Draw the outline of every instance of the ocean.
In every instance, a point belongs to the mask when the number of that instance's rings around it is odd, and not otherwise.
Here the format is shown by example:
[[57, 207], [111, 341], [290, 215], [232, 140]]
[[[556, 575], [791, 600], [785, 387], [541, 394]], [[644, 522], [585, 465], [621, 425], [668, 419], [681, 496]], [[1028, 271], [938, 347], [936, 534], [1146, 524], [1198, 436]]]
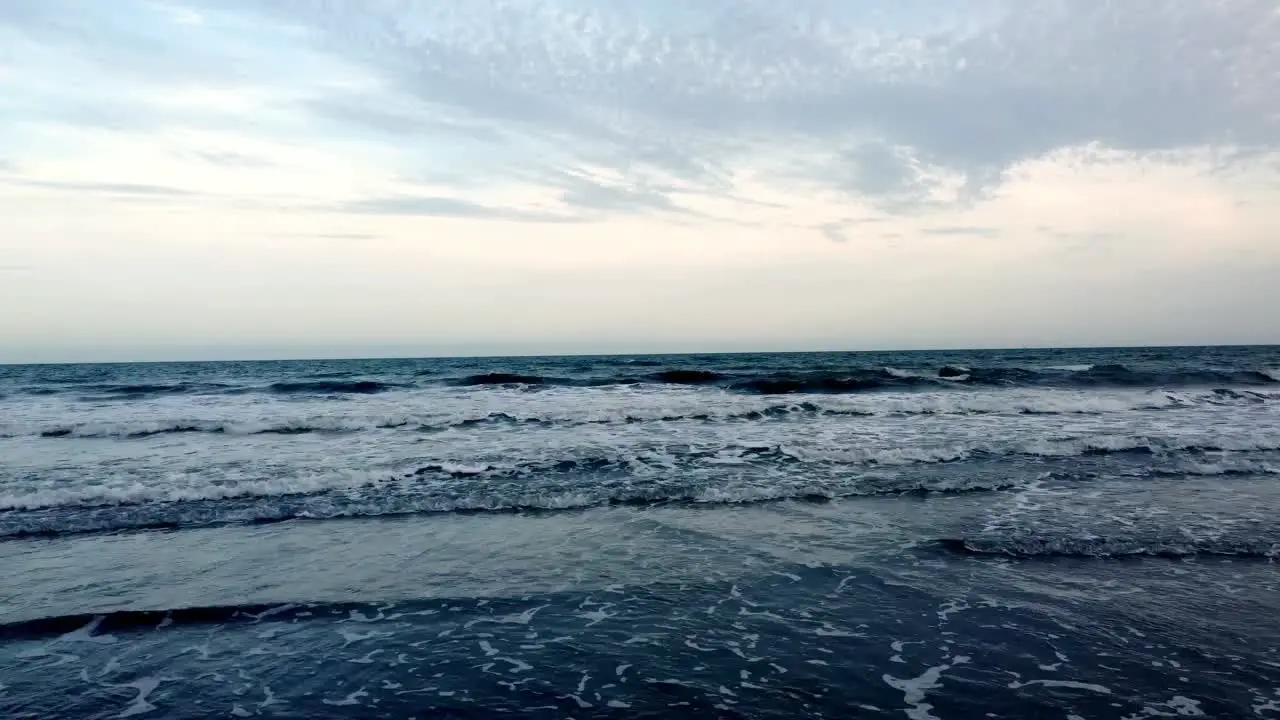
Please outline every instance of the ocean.
[[0, 716], [7, 718], [477, 718], [1119, 718], [1280, 716], [1280, 348], [1276, 347], [1186, 348], [0, 366]]

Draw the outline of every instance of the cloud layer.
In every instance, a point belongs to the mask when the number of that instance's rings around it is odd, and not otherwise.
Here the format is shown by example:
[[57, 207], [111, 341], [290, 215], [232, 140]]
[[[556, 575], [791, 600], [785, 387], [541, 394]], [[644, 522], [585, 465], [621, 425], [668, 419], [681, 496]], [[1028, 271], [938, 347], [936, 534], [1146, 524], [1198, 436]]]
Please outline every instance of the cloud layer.
[[[309, 237], [308, 261], [289, 270], [290, 281], [249, 290], [260, 307], [286, 308], [298, 296], [327, 307], [326, 288], [362, 273], [374, 286], [344, 314], [361, 320], [363, 332], [338, 332], [298, 315], [291, 347], [546, 350], [767, 346], [844, 346], [1276, 341], [1249, 310], [1280, 299], [1276, 198], [1280, 184], [1280, 11], [1268, 0], [1147, 0], [1089, 3], [998, 0], [875, 2], [720, 0], [698, 3], [565, 0], [221, 0], [157, 1], [19, 0], [0, 5], [0, 200], [18, 225], [7, 264], [37, 268], [0, 300], [34, 303], [38, 278], [72, 271], [106, 243], [134, 261], [128, 277], [154, 295], [171, 291], [164, 277], [211, 248], [272, 268], [273, 246]], [[190, 299], [109, 323], [111, 348], [188, 346], [196, 339], [167, 331], [156, 313], [184, 312], [206, 324], [196, 336], [254, 353], [279, 334], [232, 303], [219, 312]], [[26, 319], [0, 321], [0, 337], [51, 354], [92, 351], [68, 296]], [[401, 316], [405, 264], [448, 277], [434, 291], [474, 309]], [[514, 327], [493, 318], [520, 302], [543, 312]], [[938, 306], [954, 296], [968, 300], [951, 325], [938, 324]], [[772, 325], [743, 324], [736, 313], [759, 304]], [[126, 296], [101, 287], [97, 301], [129, 307]], [[783, 293], [762, 304], [756, 295], [772, 282]], [[667, 302], [694, 309], [671, 317]]]

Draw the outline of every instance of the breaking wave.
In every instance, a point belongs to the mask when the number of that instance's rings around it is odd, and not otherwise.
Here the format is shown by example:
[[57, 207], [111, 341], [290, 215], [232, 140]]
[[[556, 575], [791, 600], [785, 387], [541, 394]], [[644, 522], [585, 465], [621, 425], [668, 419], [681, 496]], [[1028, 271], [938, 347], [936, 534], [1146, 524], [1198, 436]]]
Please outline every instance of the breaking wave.
[[799, 372], [735, 372], [697, 368], [674, 368], [638, 375], [590, 374], [587, 367], [580, 375], [552, 376], [515, 372], [494, 372], [451, 377], [436, 370], [417, 371], [408, 382], [393, 382], [352, 378], [346, 373], [311, 374], [262, 386], [213, 383], [125, 384], [34, 384], [22, 390], [29, 395], [56, 394], [65, 392], [90, 393], [98, 399], [145, 399], [170, 395], [264, 393], [290, 395], [374, 394], [393, 390], [445, 386], [486, 388], [600, 387], [630, 385], [674, 385], [715, 387], [738, 393], [766, 395], [807, 394], [847, 394], [897, 390], [985, 388], [1197, 388], [1234, 386], [1264, 388], [1280, 384], [1280, 369], [1236, 370], [1197, 368], [1158, 371], [1135, 369], [1117, 363], [1034, 368], [1012, 367], [964, 367], [948, 365], [937, 368], [900, 369], [891, 367]]
[[468, 376], [454, 381], [456, 385], [466, 387], [492, 385], [532, 385], [555, 384], [567, 384], [569, 381], [543, 378], [538, 376], [516, 374], [510, 373], [489, 373], [485, 374]]
[[1280, 557], [1280, 539], [1201, 539], [1179, 538], [1016, 537], [1012, 538], [947, 538], [934, 541], [934, 545], [943, 550], [957, 554], [979, 556], [999, 556], [1022, 559], [1082, 558], [1116, 558], [1143, 557], [1181, 559], [1199, 556], [1220, 556], [1241, 558], [1274, 559]]
[[[1000, 386], [1089, 388], [1110, 387], [1198, 387], [1220, 385], [1266, 386], [1280, 383], [1264, 371], [1229, 371], [1205, 369], [1190, 369], [1173, 372], [1150, 372], [1130, 369], [1122, 365], [1095, 365], [1083, 367], [1031, 369], [1014, 367], [1004, 368], [961, 368], [946, 366], [936, 370], [905, 370], [893, 368], [853, 369], [837, 372], [827, 371], [796, 373], [736, 373], [694, 368], [674, 368], [644, 375], [559, 377], [503, 372], [486, 373], [436, 381], [460, 387], [503, 386], [580, 387], [651, 384], [713, 386], [737, 392], [767, 395], [808, 393], [813, 394], [838, 394], [888, 390]], [[304, 388], [300, 391], [368, 392], [364, 390], [318, 388]]]
[[[878, 396], [845, 400], [813, 398], [791, 402], [775, 402], [764, 399], [700, 404], [680, 411], [665, 407], [599, 408], [565, 408], [522, 415], [516, 410], [448, 417], [431, 416], [425, 413], [383, 412], [343, 406], [342, 412], [301, 417], [153, 418], [142, 420], [90, 421], [50, 426], [0, 425], [0, 438], [34, 436], [45, 438], [117, 438], [140, 439], [160, 435], [203, 433], [245, 436], [278, 434], [347, 433], [381, 430], [433, 432], [494, 426], [572, 427], [586, 425], [687, 422], [723, 423], [798, 420], [825, 417], [1032, 415], [1095, 415], [1133, 411], [1164, 411], [1207, 406], [1247, 406], [1275, 402], [1280, 394], [1223, 389], [1202, 392], [1156, 392], [1107, 395], [1059, 391], [1027, 391], [1020, 394], [933, 393]], [[252, 409], [227, 408], [227, 413]]]
[[[0, 640], [8, 641], [37, 639], [52, 636], [63, 636], [69, 640], [80, 638], [105, 638], [111, 633], [126, 633], [144, 630], [153, 630], [175, 625], [225, 624], [231, 622], [257, 623], [267, 618], [286, 619], [310, 617], [315, 605], [273, 603], [179, 608], [160, 610], [125, 610], [103, 613], [94, 613], [45, 617], [0, 624]], [[348, 605], [329, 605], [325, 608], [334, 612], [357, 611], [365, 606], [353, 603]]]
[[[629, 507], [743, 505], [783, 502], [822, 503], [848, 497], [980, 493], [1015, 489], [1015, 482], [916, 483], [856, 486], [804, 485], [699, 487], [693, 486], [561, 489], [538, 492], [477, 492], [449, 495], [406, 492], [386, 480], [340, 490], [322, 489], [309, 494], [297, 487], [266, 488], [253, 482], [239, 488], [210, 487], [204, 492], [187, 492], [188, 499], [176, 500], [178, 493], [163, 491], [119, 495], [116, 505], [99, 505], [100, 498], [81, 498], [91, 504], [81, 506], [58, 504], [42, 508], [46, 510], [76, 508], [78, 512], [16, 514], [11, 511], [0, 511], [0, 537], [8, 540], [128, 531], [167, 530], [237, 524], [256, 524], [300, 520], [319, 520], [441, 514], [565, 512], [602, 507]], [[435, 467], [424, 468], [424, 473], [471, 479], [492, 472], [492, 468]], [[550, 472], [567, 473], [590, 462], [567, 462]], [[377, 487], [379, 497], [355, 497], [360, 489]], [[73, 494], [67, 494], [57, 500], [74, 502]], [[50, 496], [28, 503], [51, 502]]]
[[365, 380], [342, 381], [336, 380], [319, 380], [315, 381], [279, 382], [267, 386], [268, 391], [278, 394], [317, 394], [321, 395], [338, 394], [372, 394], [405, 387], [401, 385]]
[[[113, 400], [137, 400], [178, 395], [215, 394], [235, 389], [231, 386], [223, 383], [180, 383], [165, 384], [99, 384], [76, 386], [70, 388], [81, 394], [88, 393], [91, 398]], [[36, 386], [28, 390], [28, 394], [41, 395], [52, 395], [60, 393], [59, 389], [46, 386]]]
[[[1180, 476], [1275, 475], [1278, 469], [1250, 452], [1280, 450], [1280, 445], [1241, 438], [1200, 445], [1137, 437], [1096, 437], [1001, 444], [989, 443], [929, 447], [819, 448], [745, 444], [701, 449], [684, 446], [658, 447], [650, 451], [519, 460], [508, 462], [429, 462], [395, 472], [346, 470], [257, 479], [198, 476], [152, 483], [132, 481], [39, 488], [14, 488], [0, 495], [0, 536], [7, 538], [289, 520], [438, 513], [563, 511], [602, 506], [726, 505], [784, 501], [817, 502], [852, 497], [980, 493], [1017, 490], [1044, 479], [1091, 483], [1106, 473], [1155, 479]], [[1015, 457], [1032, 459], [1039, 475], [988, 471]], [[983, 463], [980, 467], [942, 471], [942, 467], [965, 462]], [[1079, 464], [1091, 456], [1099, 463], [1093, 472]], [[1237, 451], [1229, 457], [1211, 453], [1223, 449]]]

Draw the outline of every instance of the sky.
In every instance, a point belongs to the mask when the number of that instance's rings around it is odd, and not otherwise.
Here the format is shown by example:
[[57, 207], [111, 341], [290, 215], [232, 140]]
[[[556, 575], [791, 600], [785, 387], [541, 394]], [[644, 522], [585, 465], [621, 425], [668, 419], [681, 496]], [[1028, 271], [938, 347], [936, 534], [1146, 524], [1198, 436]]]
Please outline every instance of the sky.
[[0, 2], [0, 362], [771, 350], [1280, 343], [1280, 5], [1268, 0], [519, 0], [7, 0]]

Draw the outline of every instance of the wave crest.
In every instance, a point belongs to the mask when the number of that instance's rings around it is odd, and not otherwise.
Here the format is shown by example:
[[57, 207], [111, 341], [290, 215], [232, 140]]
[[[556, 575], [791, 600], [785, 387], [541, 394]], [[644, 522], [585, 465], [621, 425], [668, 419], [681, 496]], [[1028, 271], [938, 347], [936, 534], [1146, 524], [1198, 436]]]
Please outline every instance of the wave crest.
[[[775, 485], [738, 485], [709, 486], [683, 485], [544, 489], [540, 491], [499, 490], [433, 494], [407, 492], [393, 481], [371, 479], [361, 485], [325, 487], [323, 480], [312, 482], [312, 493], [291, 483], [269, 488], [256, 483], [238, 488], [221, 487], [177, 494], [158, 492], [116, 496], [114, 503], [103, 505], [100, 497], [46, 496], [26, 503], [38, 511], [22, 514], [0, 510], [0, 538], [9, 540], [145, 530], [173, 531], [191, 527], [414, 515], [493, 513], [552, 513], [604, 507], [629, 507], [747, 505], [782, 502], [823, 503], [847, 497], [982, 493], [1012, 489], [1016, 484], [1002, 481], [927, 482], [832, 485], [786, 482]], [[427, 466], [398, 482], [419, 478], [496, 479], [501, 468], [447, 464]], [[608, 471], [622, 466], [613, 460], [589, 459], [547, 464], [544, 473], [563, 475], [591, 468]], [[378, 497], [359, 490], [377, 486]]]
[[477, 375], [472, 375], [456, 380], [454, 384], [465, 387], [493, 385], [531, 385], [556, 384], [554, 380], [549, 380], [540, 376], [509, 373], [488, 373]]
[[[1161, 369], [1133, 368], [1118, 363], [1087, 365], [1067, 365], [1031, 368], [1012, 366], [971, 367], [955, 365], [936, 367], [851, 367], [839, 370], [794, 371], [786, 369], [732, 370], [709, 367], [672, 367], [647, 374], [603, 374], [591, 366], [565, 368], [563, 378], [518, 371], [496, 371], [460, 376], [448, 374], [446, 369], [419, 370], [403, 381], [356, 379], [344, 372], [315, 373], [260, 386], [186, 382], [143, 384], [34, 384], [22, 390], [26, 395], [53, 394], [72, 391], [94, 393], [94, 399], [147, 399], [171, 395], [265, 393], [295, 395], [373, 394], [389, 390], [443, 386], [466, 387], [589, 387], [639, 385], [679, 385], [715, 387], [734, 392], [759, 395], [812, 394], [848, 394], [896, 390], [985, 388], [1149, 388], [1268, 387], [1280, 384], [1280, 368], [1238, 369], [1191, 367]], [[623, 367], [652, 366], [653, 362], [638, 362]]]
[[[37, 618], [0, 624], [0, 640], [29, 640], [58, 635], [84, 638], [105, 636], [109, 633], [127, 633], [145, 630], [150, 631], [174, 625], [222, 624], [230, 622], [257, 623], [269, 617], [277, 620], [313, 616], [306, 611], [317, 606], [309, 605], [276, 603], [176, 608], [161, 610], [125, 610], [102, 613], [67, 615]], [[338, 604], [330, 606], [340, 611], [349, 605]], [[363, 607], [353, 603], [350, 608]]]
[[1280, 540], [1258, 539], [1123, 538], [1074, 537], [1015, 537], [1011, 538], [946, 538], [933, 541], [934, 546], [951, 553], [975, 556], [1007, 557], [1027, 560], [1062, 558], [1127, 558], [1146, 557], [1172, 559], [1182, 559], [1200, 556], [1218, 556], [1242, 558], [1271, 559], [1280, 558]]
[[268, 386], [268, 392], [279, 394], [372, 394], [400, 388], [406, 386], [389, 383], [367, 380], [342, 381], [338, 380], [316, 380], [314, 381], [294, 381], [274, 383]]

